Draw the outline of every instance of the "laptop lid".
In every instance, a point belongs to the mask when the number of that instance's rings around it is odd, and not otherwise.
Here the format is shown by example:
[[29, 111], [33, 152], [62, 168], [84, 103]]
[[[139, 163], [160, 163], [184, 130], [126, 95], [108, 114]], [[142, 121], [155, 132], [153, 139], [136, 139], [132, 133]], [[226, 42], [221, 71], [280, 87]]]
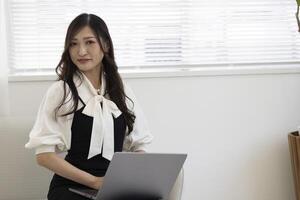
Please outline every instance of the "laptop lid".
[[95, 200], [110, 199], [118, 199], [125, 196], [131, 197], [132, 196], [139, 196], [148, 197], [154, 199], [167, 199], [177, 177], [187, 156], [186, 154], [176, 154], [154, 153], [143, 153], [121, 152], [115, 153], [104, 178], [103, 186], [99, 191]]

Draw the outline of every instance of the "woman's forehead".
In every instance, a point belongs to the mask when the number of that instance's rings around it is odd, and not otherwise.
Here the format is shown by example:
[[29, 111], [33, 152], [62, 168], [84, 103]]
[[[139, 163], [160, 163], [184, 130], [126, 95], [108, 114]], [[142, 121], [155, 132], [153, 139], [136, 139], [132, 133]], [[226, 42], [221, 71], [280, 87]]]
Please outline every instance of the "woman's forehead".
[[89, 39], [93, 38], [96, 39], [96, 36], [94, 32], [89, 26], [86, 26], [84, 27], [77, 32], [71, 39], [74, 40]]

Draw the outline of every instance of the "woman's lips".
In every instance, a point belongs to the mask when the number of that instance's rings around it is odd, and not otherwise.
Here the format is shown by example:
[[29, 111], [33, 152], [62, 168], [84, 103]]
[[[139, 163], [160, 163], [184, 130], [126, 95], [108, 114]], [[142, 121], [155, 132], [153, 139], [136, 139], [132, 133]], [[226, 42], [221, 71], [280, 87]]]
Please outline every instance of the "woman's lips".
[[87, 62], [91, 60], [92, 59], [77, 59], [78, 62], [82, 64]]

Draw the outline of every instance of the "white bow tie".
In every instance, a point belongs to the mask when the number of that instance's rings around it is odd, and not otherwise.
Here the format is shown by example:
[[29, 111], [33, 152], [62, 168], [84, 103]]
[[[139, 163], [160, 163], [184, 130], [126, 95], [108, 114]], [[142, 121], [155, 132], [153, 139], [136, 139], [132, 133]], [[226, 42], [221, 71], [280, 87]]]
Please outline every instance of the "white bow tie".
[[[114, 153], [114, 125], [113, 116], [116, 118], [121, 115], [121, 112], [113, 101], [107, 99], [102, 95], [96, 95], [88, 101], [82, 113], [89, 116], [93, 117], [93, 123], [89, 150], [88, 159], [89, 159], [101, 153], [103, 148], [102, 156], [107, 159], [111, 160]], [[102, 102], [102, 107], [100, 106]]]
[[104, 97], [105, 90], [106, 86], [106, 80], [104, 74], [102, 74], [101, 83], [101, 89], [99, 93], [98, 93], [89, 80], [84, 74], [82, 74], [84, 82], [82, 87], [86, 87], [91, 95], [91, 98], [87, 100], [86, 105], [82, 112], [84, 114], [93, 117], [93, 124], [92, 128], [88, 158], [89, 159], [97, 155], [102, 153], [103, 157], [109, 160], [111, 160], [114, 153], [114, 123], [113, 116], [116, 118], [121, 115], [122, 112], [118, 109], [117, 105], [112, 101]]

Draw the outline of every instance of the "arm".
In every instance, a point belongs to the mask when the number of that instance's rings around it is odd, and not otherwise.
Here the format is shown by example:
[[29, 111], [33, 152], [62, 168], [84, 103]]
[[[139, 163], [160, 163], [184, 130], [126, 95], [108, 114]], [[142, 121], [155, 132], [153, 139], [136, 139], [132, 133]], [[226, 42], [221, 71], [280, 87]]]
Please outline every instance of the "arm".
[[153, 137], [149, 130], [146, 118], [135, 96], [133, 92], [129, 87], [125, 85], [125, 92], [128, 97], [133, 101], [133, 103], [129, 100], [127, 98], [127, 105], [130, 110], [135, 114], [136, 118], [134, 123], [132, 132], [127, 135], [124, 140], [123, 150], [126, 151], [143, 153], [147, 152], [147, 148], [148, 146], [152, 141]]
[[[69, 136], [71, 133], [71, 122], [73, 121], [67, 119], [67, 117], [63, 117], [55, 118], [55, 111], [57, 106], [61, 102], [63, 94], [63, 82], [56, 82], [49, 88], [41, 103], [38, 113], [36, 121], [30, 133], [30, 138], [28, 142], [25, 146], [27, 148], [34, 148], [36, 151], [36, 159], [38, 164], [48, 169], [61, 176], [92, 188], [99, 189], [102, 184], [102, 178], [96, 177], [81, 170], [75, 167], [60, 157], [56, 153], [56, 147], [58, 151], [65, 151], [68, 149], [66, 144]], [[61, 112], [63, 113], [67, 111], [69, 107], [67, 106], [72, 106], [71, 102], [64, 104]]]
[[[102, 178], [94, 176], [75, 167], [57, 155], [55, 151], [64, 152], [68, 150], [68, 142], [70, 139], [71, 133], [72, 115], [65, 117], [55, 117], [56, 108], [60, 103], [64, 94], [64, 86], [62, 81], [58, 81], [50, 86], [41, 102], [35, 123], [31, 131], [30, 130], [29, 140], [25, 147], [30, 149], [34, 148], [36, 151], [36, 159], [38, 164], [48, 169], [61, 176], [71, 180], [95, 189], [99, 189], [102, 184]], [[73, 104], [72, 102], [67, 101], [61, 109], [57, 116], [68, 111]]]
[[36, 159], [38, 164], [46, 168], [63, 177], [79, 183], [87, 186], [94, 189], [99, 189], [102, 185], [103, 181], [103, 177], [97, 177], [90, 174], [75, 167], [60, 157], [55, 153], [54, 152], [51, 152], [47, 153], [41, 153], [36, 155]]

